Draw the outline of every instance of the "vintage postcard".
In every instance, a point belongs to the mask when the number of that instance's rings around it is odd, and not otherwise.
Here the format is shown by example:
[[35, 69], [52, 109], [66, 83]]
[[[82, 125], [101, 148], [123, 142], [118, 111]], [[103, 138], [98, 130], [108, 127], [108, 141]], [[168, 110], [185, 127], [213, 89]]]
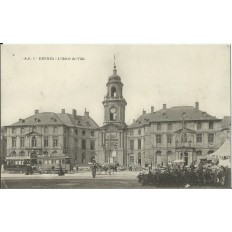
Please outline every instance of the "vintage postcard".
[[1, 44], [1, 188], [6, 189], [128, 189], [186, 188], [190, 189], [231, 188], [231, 126], [230, 105], [231, 45], [13, 45]]

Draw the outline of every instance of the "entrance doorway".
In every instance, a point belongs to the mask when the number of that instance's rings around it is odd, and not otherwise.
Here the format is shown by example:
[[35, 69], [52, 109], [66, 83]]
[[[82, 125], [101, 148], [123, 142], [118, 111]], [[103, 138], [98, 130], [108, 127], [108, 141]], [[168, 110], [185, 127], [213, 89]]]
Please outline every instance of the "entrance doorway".
[[183, 153], [181, 153], [181, 159], [184, 160], [184, 165], [187, 166], [188, 164], [188, 153], [186, 152], [185, 152], [183, 157]]

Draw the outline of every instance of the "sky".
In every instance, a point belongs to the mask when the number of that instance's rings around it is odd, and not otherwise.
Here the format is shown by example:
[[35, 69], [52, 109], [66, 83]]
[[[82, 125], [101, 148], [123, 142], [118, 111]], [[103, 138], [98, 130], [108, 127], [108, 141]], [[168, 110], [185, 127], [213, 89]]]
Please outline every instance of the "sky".
[[[113, 73], [114, 55], [115, 53], [117, 70], [123, 84], [123, 95], [127, 102], [126, 111], [126, 123], [130, 124], [142, 114], [143, 109], [149, 113], [153, 105], [155, 111], [160, 110], [165, 103], [167, 108], [177, 106], [194, 106], [197, 100], [201, 110], [219, 118], [230, 114], [230, 47], [226, 45], [2, 45], [2, 126], [9, 125], [19, 120], [33, 115], [36, 108], [41, 112], [51, 112], [60, 113], [63, 108], [67, 113], [71, 113], [72, 109], [76, 109], [78, 115], [83, 115], [86, 108], [92, 118], [101, 126], [104, 120], [104, 110], [102, 102], [107, 91], [106, 86], [109, 76]], [[41, 57], [49, 57], [49, 60], [40, 60]], [[75, 58], [75, 60], [63, 60], [63, 58]]]

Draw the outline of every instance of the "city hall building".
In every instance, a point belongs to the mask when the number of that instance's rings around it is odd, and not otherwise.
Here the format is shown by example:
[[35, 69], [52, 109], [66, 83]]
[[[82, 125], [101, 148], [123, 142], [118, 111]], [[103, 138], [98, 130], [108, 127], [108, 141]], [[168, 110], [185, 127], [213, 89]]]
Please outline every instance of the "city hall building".
[[74, 108], [71, 114], [67, 113], [62, 109], [60, 113], [46, 112], [40, 112], [36, 109], [33, 115], [25, 119], [19, 119], [19, 121], [6, 127], [7, 147], [6, 164], [11, 165], [22, 165], [33, 160], [35, 164], [50, 168], [52, 164], [65, 164], [83, 166], [87, 165], [94, 159], [100, 163], [110, 163], [117, 162], [121, 165], [126, 166], [130, 164], [143, 167], [150, 163], [154, 166], [165, 165], [179, 159], [184, 160], [186, 165], [190, 165], [194, 161], [207, 160], [207, 155], [217, 150], [230, 135], [230, 117], [226, 117], [222, 120], [208, 114], [201, 110], [198, 102], [193, 106], [181, 106], [168, 108], [166, 104], [163, 104], [163, 108], [158, 111], [154, 111], [154, 106], [151, 107], [151, 111], [147, 113], [143, 110], [141, 116], [130, 125], [126, 125], [125, 121], [126, 107], [127, 103], [123, 96], [123, 84], [120, 77], [117, 73], [116, 67], [114, 64], [113, 74], [108, 78], [106, 95], [103, 99], [104, 123], [101, 127], [91, 118], [89, 112], [85, 111], [83, 116], [77, 115], [77, 111]]

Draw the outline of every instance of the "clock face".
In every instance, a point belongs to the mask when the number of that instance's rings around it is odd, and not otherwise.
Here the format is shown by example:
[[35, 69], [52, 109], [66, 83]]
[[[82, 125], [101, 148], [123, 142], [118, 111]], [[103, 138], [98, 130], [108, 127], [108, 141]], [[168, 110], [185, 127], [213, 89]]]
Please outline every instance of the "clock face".
[[115, 113], [116, 111], [116, 109], [114, 107], [110, 109], [111, 114], [112, 113]]

